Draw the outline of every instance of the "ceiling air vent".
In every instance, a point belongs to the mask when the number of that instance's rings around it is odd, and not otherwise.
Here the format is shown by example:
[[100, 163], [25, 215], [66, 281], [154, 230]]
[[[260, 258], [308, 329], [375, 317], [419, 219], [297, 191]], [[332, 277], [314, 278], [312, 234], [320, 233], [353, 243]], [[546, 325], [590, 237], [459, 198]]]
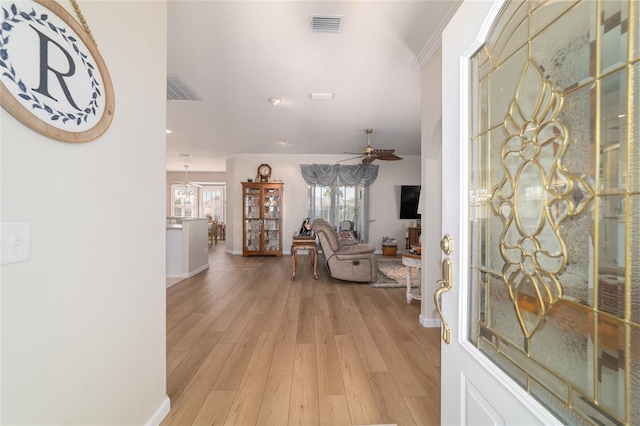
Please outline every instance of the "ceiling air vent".
[[309, 20], [310, 24], [310, 32], [335, 33], [340, 33], [342, 29], [343, 21], [343, 16], [311, 15]]
[[167, 77], [167, 100], [172, 101], [200, 101], [202, 100], [182, 79], [179, 75], [175, 74], [169, 74]]

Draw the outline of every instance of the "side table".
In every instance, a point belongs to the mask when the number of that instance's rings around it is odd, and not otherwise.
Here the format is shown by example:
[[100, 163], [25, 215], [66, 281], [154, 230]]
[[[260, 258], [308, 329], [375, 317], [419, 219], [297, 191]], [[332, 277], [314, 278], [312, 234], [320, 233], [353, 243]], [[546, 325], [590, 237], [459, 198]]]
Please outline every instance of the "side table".
[[312, 257], [314, 279], [318, 280], [319, 277], [317, 273], [317, 264], [318, 250], [316, 242], [315, 236], [294, 236], [291, 248], [292, 262], [292, 271], [291, 280], [295, 280], [296, 274], [297, 251], [303, 249], [311, 251]]
[[401, 253], [402, 259], [402, 264], [406, 266], [406, 279], [407, 289], [406, 293], [407, 303], [410, 304], [412, 299], [421, 300], [421, 294], [420, 283], [417, 292], [411, 290], [411, 268], [417, 268], [421, 271], [421, 255], [404, 252]]

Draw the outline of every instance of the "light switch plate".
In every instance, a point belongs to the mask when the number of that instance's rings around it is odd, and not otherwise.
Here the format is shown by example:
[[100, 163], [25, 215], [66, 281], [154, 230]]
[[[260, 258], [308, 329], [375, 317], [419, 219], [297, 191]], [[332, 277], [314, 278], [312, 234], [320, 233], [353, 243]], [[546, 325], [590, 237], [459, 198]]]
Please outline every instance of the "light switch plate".
[[0, 264], [2, 265], [27, 261], [30, 259], [30, 222], [22, 221], [15, 221], [11, 222], [2, 222], [0, 229], [0, 239], [1, 243], [0, 250]]

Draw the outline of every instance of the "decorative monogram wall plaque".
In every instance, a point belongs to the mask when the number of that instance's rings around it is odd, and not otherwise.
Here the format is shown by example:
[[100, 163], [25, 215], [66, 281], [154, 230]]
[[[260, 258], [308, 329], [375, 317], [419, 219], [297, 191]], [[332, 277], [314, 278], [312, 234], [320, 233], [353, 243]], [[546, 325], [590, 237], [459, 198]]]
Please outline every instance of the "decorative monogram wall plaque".
[[25, 125], [42, 134], [65, 142], [85, 142], [97, 138], [107, 130], [113, 118], [115, 104], [112, 83], [106, 66], [93, 40], [72, 15], [53, 0], [24, 1], [2, 1], [2, 23], [0, 27], [0, 98], [2, 106]]

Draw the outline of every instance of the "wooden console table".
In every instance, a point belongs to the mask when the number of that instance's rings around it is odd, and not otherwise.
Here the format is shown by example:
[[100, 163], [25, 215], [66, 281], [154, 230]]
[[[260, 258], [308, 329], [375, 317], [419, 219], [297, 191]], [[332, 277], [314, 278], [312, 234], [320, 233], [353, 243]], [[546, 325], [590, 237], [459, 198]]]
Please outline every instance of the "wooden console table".
[[295, 280], [296, 274], [297, 251], [303, 249], [310, 250], [312, 257], [314, 279], [318, 281], [317, 266], [318, 250], [315, 237], [313, 236], [293, 236], [293, 242], [291, 247], [292, 265], [292, 271], [291, 280]]
[[419, 284], [417, 292], [411, 290], [411, 268], [415, 267], [416, 268], [421, 269], [421, 255], [402, 252], [402, 264], [406, 266], [406, 279], [407, 289], [406, 293], [407, 303], [410, 304], [412, 299], [421, 300], [421, 295], [420, 282]]

